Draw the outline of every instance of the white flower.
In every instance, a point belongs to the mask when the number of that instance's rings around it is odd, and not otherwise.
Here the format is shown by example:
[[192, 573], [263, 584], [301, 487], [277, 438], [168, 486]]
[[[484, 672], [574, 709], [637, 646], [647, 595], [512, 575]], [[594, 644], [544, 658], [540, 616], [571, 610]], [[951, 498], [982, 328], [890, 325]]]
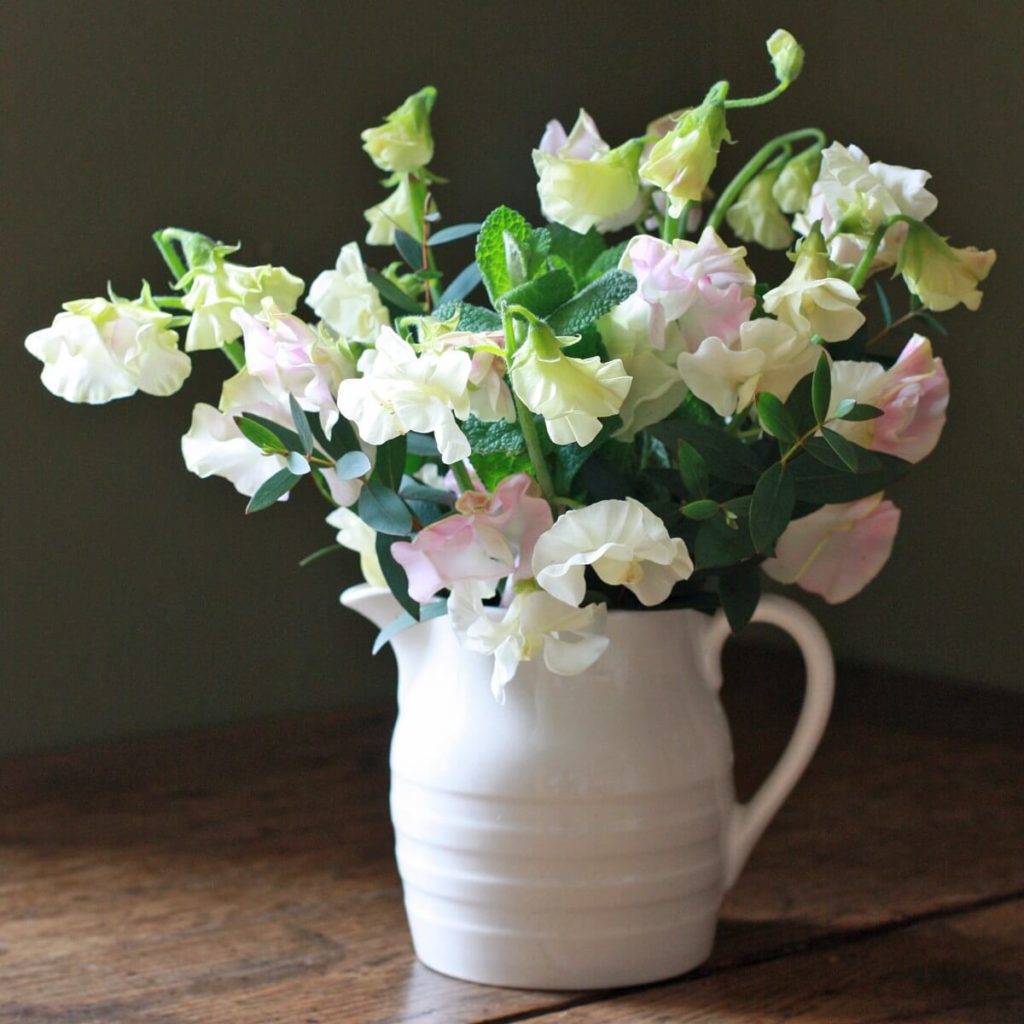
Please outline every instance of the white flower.
[[44, 363], [41, 379], [45, 387], [55, 395], [76, 403], [100, 404], [141, 391], [158, 396], [166, 396], [177, 392], [191, 371], [190, 358], [178, 349], [178, 336], [169, 326], [173, 318], [146, 300], [146, 295], [139, 302], [111, 301], [101, 298], [66, 303], [50, 327], [33, 332], [25, 341], [26, 350]]
[[345, 507], [339, 507], [326, 516], [326, 522], [337, 530], [336, 540], [338, 544], [359, 554], [361, 572], [367, 584], [377, 587], [386, 587], [387, 583], [381, 569], [376, 549], [377, 533], [352, 511]]
[[382, 303], [376, 288], [369, 282], [357, 242], [351, 242], [341, 248], [334, 270], [323, 271], [310, 286], [307, 303], [334, 332], [346, 340], [361, 343], [371, 343], [381, 327], [390, 323], [389, 313]]
[[413, 202], [412, 189], [408, 176], [404, 176], [394, 191], [386, 200], [366, 210], [364, 216], [370, 226], [365, 239], [367, 244], [376, 245], [394, 245], [396, 228], [414, 237], [418, 235], [420, 231]]
[[525, 342], [513, 355], [511, 370], [512, 387], [528, 410], [544, 417], [549, 436], [556, 445], [576, 443], [583, 447], [595, 438], [601, 429], [601, 418], [617, 413], [630, 387], [631, 380], [619, 359], [603, 362], [599, 357], [575, 358], [564, 355], [560, 348], [575, 342], [577, 338], [557, 338], [547, 326], [539, 323], [531, 325]]
[[605, 583], [627, 586], [646, 606], [657, 605], [667, 598], [675, 583], [691, 576], [693, 565], [683, 540], [670, 537], [661, 519], [635, 498], [604, 500], [583, 508], [566, 512], [538, 539], [533, 556], [533, 569], [538, 584], [551, 595], [570, 604], [580, 606], [585, 594], [585, 567], [589, 565]]
[[728, 210], [726, 217], [727, 223], [741, 240], [756, 243], [769, 250], [782, 250], [788, 248], [794, 237], [789, 221], [783, 214], [774, 196], [774, 186], [779, 176], [778, 170], [769, 170], [757, 175], [744, 187], [737, 200]]
[[406, 173], [417, 170], [429, 163], [432, 158], [434, 146], [431, 133], [429, 117], [436, 98], [436, 89], [428, 86], [407, 98], [400, 107], [390, 113], [383, 124], [363, 131], [360, 135], [364, 142], [364, 149], [378, 167], [387, 172]]
[[430, 320], [423, 320], [419, 336], [421, 351], [430, 351], [439, 355], [449, 350], [462, 350], [471, 357], [471, 370], [469, 380], [469, 401], [472, 415], [483, 422], [493, 422], [502, 419], [512, 423], [516, 418], [514, 402], [506, 380], [506, 360], [494, 350], [504, 350], [505, 340], [504, 331], [478, 332], [444, 330], [444, 324], [439, 331]]
[[982, 294], [978, 286], [987, 277], [997, 257], [994, 250], [979, 251], [976, 247], [955, 248], [925, 224], [908, 224], [907, 237], [900, 251], [897, 267], [909, 289], [918, 297], [927, 308], [937, 311], [946, 311], [960, 303], [974, 312], [981, 305]]
[[491, 687], [496, 699], [503, 702], [505, 687], [515, 675], [520, 663], [541, 655], [548, 670], [557, 675], [577, 675], [596, 662], [609, 644], [605, 634], [606, 608], [602, 603], [580, 608], [566, 604], [539, 590], [516, 594], [507, 609], [485, 608], [481, 602], [487, 591], [486, 584], [469, 583], [454, 585], [448, 604], [453, 629], [461, 646], [468, 650], [494, 656]]
[[357, 368], [364, 376], [343, 381], [339, 387], [338, 402], [341, 413], [356, 425], [361, 437], [370, 444], [379, 444], [410, 431], [434, 434], [444, 463], [451, 464], [469, 457], [470, 446], [454, 417], [466, 418], [470, 411], [468, 388], [472, 362], [466, 352], [451, 348], [440, 355], [427, 351], [418, 357], [412, 346], [388, 326], [379, 333], [375, 348], [362, 354]]
[[822, 350], [786, 324], [764, 317], [742, 324], [738, 343], [728, 345], [716, 336], [705, 339], [694, 354], [683, 353], [678, 357], [677, 366], [681, 377], [696, 396], [711, 405], [720, 416], [730, 416], [749, 405], [758, 391], [766, 391], [784, 400], [798, 381], [813, 369]]
[[617, 230], [636, 220], [642, 212], [643, 202], [637, 171], [643, 142], [634, 139], [612, 150], [600, 136], [591, 117], [582, 108], [569, 136], [557, 120], [550, 121], [538, 147], [533, 152], [533, 161], [539, 179], [537, 188], [544, 217], [583, 234], [593, 227], [602, 232]]
[[[819, 176], [813, 187], [807, 211], [794, 219], [794, 229], [807, 235], [818, 220], [826, 237], [838, 229], [843, 232], [830, 243], [830, 254], [837, 263], [851, 265], [859, 260], [868, 238], [886, 217], [902, 213], [920, 221], [926, 219], [937, 207], [937, 198], [924, 187], [930, 176], [926, 171], [870, 161], [859, 147], [834, 143], [823, 151]], [[877, 267], [889, 265], [895, 261], [900, 241], [905, 233], [905, 225], [898, 224], [888, 232], [875, 260]]]
[[798, 249], [795, 265], [790, 275], [782, 284], [766, 293], [763, 300], [765, 310], [793, 328], [802, 335], [818, 334], [825, 342], [837, 342], [850, 338], [866, 320], [864, 316], [857, 308], [861, 299], [858, 293], [848, 282], [829, 275], [828, 259], [824, 240], [816, 227]]
[[222, 253], [231, 251], [230, 247], [214, 246], [206, 263], [192, 269], [186, 277], [189, 288], [182, 301], [192, 315], [187, 331], [185, 349], [191, 351], [218, 348], [242, 335], [241, 327], [231, 316], [239, 308], [252, 315], [260, 312], [264, 299], [270, 298], [279, 310], [288, 313], [293, 312], [304, 287], [304, 282], [281, 267], [268, 266], [247, 267], [225, 261]]

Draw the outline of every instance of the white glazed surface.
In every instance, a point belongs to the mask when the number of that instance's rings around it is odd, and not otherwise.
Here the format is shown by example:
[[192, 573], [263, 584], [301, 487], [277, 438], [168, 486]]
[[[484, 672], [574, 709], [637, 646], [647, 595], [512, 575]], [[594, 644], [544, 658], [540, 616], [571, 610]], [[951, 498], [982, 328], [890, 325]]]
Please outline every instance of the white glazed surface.
[[[603, 988], [639, 984], [677, 975], [700, 964], [710, 954], [720, 902], [763, 829], [810, 759], [827, 717], [831, 694], [831, 659], [823, 636], [806, 612], [773, 598], [759, 617], [793, 630], [808, 660], [810, 700], [785, 757], [751, 804], [741, 807], [733, 801], [731, 741], [718, 698], [718, 653], [727, 633], [721, 621], [693, 611], [611, 612], [608, 617], [609, 649], [591, 669], [577, 677], [554, 676], [538, 661], [523, 663], [500, 705], [490, 693], [491, 660], [460, 649], [445, 617], [402, 632], [394, 641], [399, 664], [399, 714], [391, 747], [391, 809], [406, 906], [416, 952], [423, 962], [440, 972], [476, 982], [543, 989]], [[400, 611], [390, 593], [359, 586], [345, 593], [343, 602], [383, 626]]]

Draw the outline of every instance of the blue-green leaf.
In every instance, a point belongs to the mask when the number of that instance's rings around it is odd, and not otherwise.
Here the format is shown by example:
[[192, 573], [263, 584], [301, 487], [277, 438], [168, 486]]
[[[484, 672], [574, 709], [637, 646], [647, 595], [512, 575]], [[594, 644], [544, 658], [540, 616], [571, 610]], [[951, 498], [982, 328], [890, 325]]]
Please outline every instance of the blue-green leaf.
[[376, 450], [373, 477], [392, 491], [396, 491], [401, 482], [405, 467], [407, 451], [407, 441], [405, 435], [400, 435], [378, 446]]
[[385, 582], [400, 605], [413, 620], [418, 621], [421, 605], [411, 597], [408, 591], [408, 579], [404, 569], [393, 557], [391, 549], [395, 539], [380, 532], [375, 541], [375, 549]]
[[301, 452], [307, 456], [312, 453], [314, 445], [312, 433], [306, 415], [293, 395], [289, 395], [289, 405], [294, 424], [302, 445]]
[[335, 465], [335, 471], [341, 480], [352, 480], [364, 476], [372, 467], [369, 459], [364, 452], [358, 450], [344, 453]]
[[389, 306], [392, 310], [400, 314], [423, 315], [423, 310], [419, 303], [390, 281], [377, 272], [367, 270], [367, 279], [373, 284], [384, 303]]
[[478, 223], [465, 223], [449, 226], [431, 234], [428, 239], [428, 245], [433, 246], [442, 245], [478, 233], [482, 225]]
[[375, 639], [372, 649], [372, 654], [375, 655], [397, 635], [407, 629], [422, 622], [447, 614], [447, 602], [443, 600], [438, 600], [426, 605], [421, 606], [418, 619], [404, 611], [380, 631]]
[[412, 517], [408, 508], [395, 492], [376, 479], [372, 477], [361, 489], [358, 504], [358, 514], [365, 523], [379, 533], [394, 536], [407, 537], [412, 531]]
[[440, 296], [439, 303], [445, 304], [461, 300], [471, 293], [482, 280], [482, 275], [478, 264], [474, 261], [469, 264], [449, 283]]
[[276, 502], [300, 481], [301, 477], [286, 468], [280, 470], [263, 483], [251, 498], [246, 508], [246, 515], [265, 509]]
[[302, 476], [308, 474], [311, 469], [310, 465], [306, 457], [300, 453], [296, 452], [290, 452], [286, 459], [286, 465], [289, 471], [298, 476]]
[[414, 270], [420, 269], [423, 264], [421, 243], [402, 230], [396, 228], [395, 235], [395, 246], [399, 253], [410, 268]]

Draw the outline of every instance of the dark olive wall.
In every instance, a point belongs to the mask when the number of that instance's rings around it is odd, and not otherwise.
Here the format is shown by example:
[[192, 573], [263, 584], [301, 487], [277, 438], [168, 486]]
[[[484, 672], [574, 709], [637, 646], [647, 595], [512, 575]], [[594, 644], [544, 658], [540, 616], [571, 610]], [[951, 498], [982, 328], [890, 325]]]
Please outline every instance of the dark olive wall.
[[337, 607], [337, 594], [357, 573], [347, 553], [299, 570], [298, 559], [331, 539], [312, 493], [246, 520], [242, 501], [224, 481], [201, 481], [184, 471], [178, 447], [195, 401], [216, 401], [225, 366], [217, 353], [200, 356], [185, 390], [169, 400], [140, 397], [98, 408], [67, 405], [47, 394], [21, 341], [30, 330], [47, 325], [64, 300], [103, 293], [108, 279], [125, 295], [144, 277], [163, 285], [166, 276], [147, 236], [171, 222], [245, 244], [242, 258], [283, 263], [307, 279], [332, 263], [340, 244], [365, 232], [361, 211], [381, 198], [376, 172], [359, 148], [358, 134], [425, 82], [437, 85], [435, 170], [451, 179], [438, 198], [449, 223], [479, 218], [500, 201], [538, 216], [529, 151], [550, 116], [570, 121], [584, 104], [613, 143], [638, 132], [655, 115], [694, 101], [716, 77], [730, 78], [735, 95], [752, 95], [771, 84], [763, 41], [780, 24], [792, 30], [809, 51], [804, 78], [774, 107], [731, 117], [736, 146], [722, 159], [726, 172], [777, 131], [817, 122], [839, 141], [860, 143], [873, 158], [930, 169], [940, 206], [932, 222], [955, 242], [1000, 249], [981, 313], [948, 316], [952, 337], [939, 345], [954, 384], [949, 425], [940, 451], [891, 495], [906, 510], [896, 552], [885, 575], [854, 602], [822, 615], [840, 654], [951, 675], [976, 684], [1019, 685], [1021, 380], [1020, 129], [1019, 55], [1022, 23], [1018, 3], [610, 3], [214, 3], [68, 3], [10, 0], [0, 16], [2, 93], [3, 485], [0, 749], [15, 750], [316, 707], [391, 693], [391, 655], [368, 656], [372, 629]]

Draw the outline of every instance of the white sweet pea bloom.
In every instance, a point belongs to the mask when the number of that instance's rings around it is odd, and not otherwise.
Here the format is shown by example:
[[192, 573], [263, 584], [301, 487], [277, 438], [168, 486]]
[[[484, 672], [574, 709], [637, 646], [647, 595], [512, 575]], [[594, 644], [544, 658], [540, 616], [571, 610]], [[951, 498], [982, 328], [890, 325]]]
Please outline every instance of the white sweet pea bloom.
[[387, 172], [407, 173], [417, 170], [429, 163], [433, 155], [434, 148], [429, 119], [436, 97], [436, 88], [428, 86], [407, 98], [400, 107], [390, 113], [383, 124], [364, 130], [361, 134], [364, 144], [363, 148], [378, 167]]
[[454, 585], [447, 604], [453, 629], [461, 646], [466, 649], [495, 657], [490, 687], [496, 699], [503, 702], [505, 686], [514, 678], [520, 663], [542, 656], [547, 669], [556, 675], [577, 675], [593, 665], [605, 650], [609, 641], [605, 635], [606, 607], [600, 603], [581, 608], [566, 604], [541, 591], [520, 592], [515, 595], [507, 609], [485, 608], [482, 602], [488, 587], [477, 583], [463, 583]]
[[552, 596], [569, 604], [580, 605], [585, 595], [585, 567], [589, 565], [605, 583], [628, 587], [645, 606], [654, 606], [666, 600], [674, 585], [690, 576], [694, 567], [683, 540], [670, 537], [661, 519], [635, 498], [604, 500], [583, 508], [564, 512], [549, 530], [540, 536], [534, 549], [532, 564], [537, 583]]
[[337, 395], [340, 412], [356, 425], [361, 437], [371, 444], [379, 444], [410, 431], [434, 434], [443, 461], [448, 465], [469, 457], [471, 446], [454, 418], [465, 419], [470, 413], [468, 386], [472, 368], [470, 357], [465, 351], [451, 348], [439, 355], [428, 351], [418, 357], [412, 346], [389, 327], [384, 327], [378, 336], [375, 348], [364, 352], [357, 367], [363, 376], [342, 381]]
[[141, 392], [161, 397], [176, 393], [190, 373], [191, 361], [178, 347], [178, 334], [170, 328], [172, 316], [159, 310], [145, 294], [138, 302], [97, 298], [66, 303], [50, 327], [33, 332], [25, 341], [25, 348], [44, 364], [41, 374], [42, 383], [52, 394], [74, 403], [100, 404]]
[[957, 248], [949, 245], [946, 240], [924, 224], [909, 224], [907, 237], [900, 251], [897, 267], [907, 286], [927, 308], [937, 311], [946, 311], [961, 303], [968, 309], [975, 311], [981, 306], [982, 294], [978, 286], [987, 276], [996, 259], [996, 252], [992, 250], [981, 251], [974, 247]]
[[366, 210], [364, 216], [370, 226], [365, 238], [366, 244], [390, 246], [394, 244], [396, 228], [416, 238], [420, 230], [413, 200], [412, 187], [408, 176], [404, 176], [394, 191], [386, 200]]
[[376, 549], [377, 533], [358, 516], [347, 507], [338, 507], [325, 518], [328, 524], [337, 530], [336, 541], [340, 545], [359, 554], [360, 566], [365, 582], [374, 587], [386, 587], [387, 583], [381, 569]]
[[373, 284], [369, 282], [358, 244], [352, 241], [341, 248], [334, 270], [323, 271], [311, 284], [306, 303], [337, 335], [349, 341], [361, 343], [372, 343], [381, 326], [390, 324], [390, 316]]
[[242, 335], [241, 327], [231, 316], [239, 308], [252, 315], [259, 313], [265, 299], [270, 298], [277, 308], [288, 313], [293, 311], [304, 288], [304, 282], [281, 267], [268, 266], [248, 267], [225, 261], [223, 255], [232, 251], [232, 247], [218, 245], [211, 248], [209, 259], [203, 264], [192, 269], [184, 280], [190, 285], [182, 301], [192, 315], [186, 334], [186, 351], [192, 351], [218, 348]]
[[[813, 186], [807, 210], [794, 219], [794, 228], [802, 234], [808, 234], [816, 221], [820, 221], [823, 233], [827, 238], [839, 228], [843, 232], [830, 243], [830, 253], [835, 263], [851, 265], [859, 261], [869, 237], [885, 218], [902, 213], [918, 220], [925, 220], [937, 208], [937, 198], [924, 187], [930, 176], [926, 171], [871, 161], [858, 146], [834, 143], [823, 151], [818, 179]], [[875, 259], [876, 267], [888, 266], [895, 262], [900, 243], [906, 232], [906, 224], [897, 224], [887, 233]]]
[[731, 416], [751, 403], [758, 391], [766, 391], [784, 400], [798, 381], [813, 369], [822, 350], [786, 324], [764, 317], [742, 324], [738, 343], [730, 345], [715, 337], [706, 338], [694, 353], [682, 353], [677, 360], [679, 374], [693, 393], [712, 406], [720, 416]]
[[441, 325], [440, 333], [437, 327], [420, 331], [421, 349], [440, 355], [449, 350], [465, 351], [470, 357], [469, 399], [471, 414], [483, 422], [502, 420], [513, 422], [516, 418], [514, 402], [506, 380], [506, 360], [497, 350], [504, 350], [505, 340], [503, 331], [485, 332], [445, 331]]
[[765, 311], [772, 314], [802, 335], [818, 334], [826, 343], [846, 340], [858, 330], [866, 319], [858, 308], [861, 296], [849, 283], [829, 274], [829, 263], [825, 244], [819, 229], [815, 227], [798, 249], [794, 269], [782, 284], [766, 293], [763, 300]]
[[511, 369], [512, 388], [528, 410], [544, 417], [549, 436], [555, 444], [577, 443], [582, 447], [594, 439], [601, 430], [600, 418], [617, 414], [630, 387], [631, 381], [620, 360], [602, 361], [599, 357], [575, 358], [564, 355], [560, 349], [579, 340], [573, 337], [557, 338], [545, 324], [531, 324], [525, 343], [513, 354]]
[[537, 188], [544, 217], [584, 234], [593, 226], [602, 233], [617, 230], [635, 221], [643, 210], [643, 198], [637, 173], [643, 140], [631, 140], [613, 150], [602, 139], [591, 117], [582, 108], [569, 136], [557, 119], [549, 122], [539, 145], [531, 154], [539, 180]]
[[281, 313], [268, 298], [258, 318], [240, 309], [234, 310], [233, 319], [242, 327], [246, 358], [243, 373], [260, 380], [279, 411], [287, 415], [286, 424], [290, 419], [289, 396], [293, 396], [303, 410], [317, 413], [325, 434], [329, 437], [339, 416], [336, 397], [341, 380], [354, 376], [355, 366], [344, 343], [325, 337], [295, 316]]
[[744, 187], [736, 201], [728, 210], [726, 217], [727, 222], [740, 240], [756, 243], [769, 250], [786, 250], [795, 238], [789, 220], [785, 217], [774, 196], [774, 187], [779, 176], [779, 169], [770, 169], [757, 175]]

